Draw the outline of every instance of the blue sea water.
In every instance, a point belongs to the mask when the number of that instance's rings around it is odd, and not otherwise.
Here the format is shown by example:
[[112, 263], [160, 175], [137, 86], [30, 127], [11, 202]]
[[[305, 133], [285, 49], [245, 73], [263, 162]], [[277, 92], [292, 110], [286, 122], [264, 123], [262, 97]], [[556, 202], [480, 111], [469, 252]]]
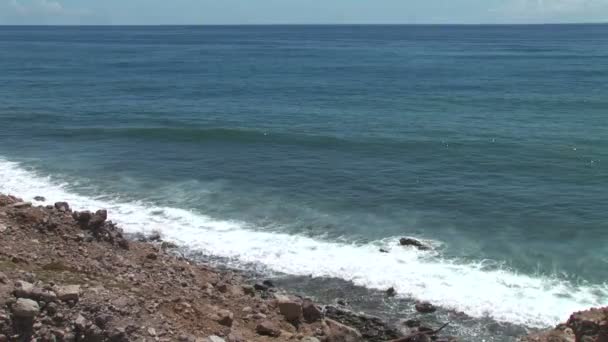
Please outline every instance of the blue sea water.
[[[159, 230], [168, 238], [236, 267], [240, 265], [297, 278], [310, 275], [320, 283], [337, 278], [371, 291], [395, 287], [402, 301], [431, 300], [449, 312], [462, 312], [477, 321], [475, 332], [454, 331], [472, 340], [509, 340], [504, 330], [487, 328], [499, 324], [544, 328], [566, 319], [571, 311], [608, 303], [608, 25], [537, 25], [533, 26], [332, 26], [0, 27], [0, 190], [29, 198], [43, 194], [49, 201], [69, 199], [76, 207], [109, 207], [111, 217], [132, 232]], [[435, 248], [424, 253], [395, 245], [401, 236], [417, 237]], [[402, 306], [385, 302], [367, 305], [397, 317], [410, 313]], [[314, 285], [301, 290], [315, 295]], [[380, 247], [391, 249], [389, 254], [378, 253]]]

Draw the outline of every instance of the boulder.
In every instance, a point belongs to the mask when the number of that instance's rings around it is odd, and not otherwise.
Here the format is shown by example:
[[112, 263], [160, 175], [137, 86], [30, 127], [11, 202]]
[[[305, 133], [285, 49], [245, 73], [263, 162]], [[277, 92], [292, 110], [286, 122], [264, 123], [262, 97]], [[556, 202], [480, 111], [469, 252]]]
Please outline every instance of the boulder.
[[432, 313], [436, 311], [437, 310], [435, 306], [428, 302], [417, 302], [415, 306], [416, 311], [420, 312], [421, 313]]
[[255, 296], [255, 288], [253, 286], [249, 285], [244, 285], [243, 284], [242, 289], [245, 294], [252, 296]]
[[33, 300], [24, 298], [20, 298], [12, 305], [12, 311], [14, 316], [20, 318], [32, 318], [36, 316], [40, 312], [40, 308], [37, 302]]
[[41, 196], [35, 196], [34, 199], [35, 201], [44, 202], [46, 200], [45, 197]]
[[55, 209], [59, 210], [61, 212], [68, 212], [71, 210], [68, 203], [66, 202], [56, 202], [54, 205]]
[[356, 329], [345, 325], [333, 320], [329, 319], [325, 319], [323, 322], [323, 329], [324, 333], [327, 338], [327, 342], [354, 342], [363, 341], [363, 337], [360, 332]]
[[295, 323], [299, 321], [303, 314], [302, 306], [299, 301], [293, 300], [286, 296], [281, 295], [277, 295], [276, 298], [280, 313], [284, 316], [286, 320], [290, 322]]
[[418, 240], [411, 238], [400, 238], [399, 242], [401, 246], [410, 246], [415, 247], [420, 250], [430, 250], [431, 248]]
[[395, 291], [394, 287], [390, 287], [390, 288], [386, 290], [386, 295], [389, 297], [394, 297], [396, 294], [396, 289]]
[[277, 337], [281, 335], [281, 330], [278, 326], [278, 325], [271, 321], [265, 320], [267, 321], [260, 322], [256, 327], [256, 331], [259, 335], [266, 336]]
[[59, 286], [55, 287], [55, 291], [59, 300], [66, 301], [78, 301], [80, 293], [80, 285], [68, 285], [66, 286]]
[[317, 322], [323, 318], [323, 314], [320, 308], [315, 305], [313, 301], [309, 299], [305, 299], [302, 304], [302, 311], [304, 320], [309, 323]]
[[14, 296], [20, 298], [32, 298], [33, 296], [34, 285], [28, 282], [19, 280], [15, 284], [15, 288], [13, 292]]

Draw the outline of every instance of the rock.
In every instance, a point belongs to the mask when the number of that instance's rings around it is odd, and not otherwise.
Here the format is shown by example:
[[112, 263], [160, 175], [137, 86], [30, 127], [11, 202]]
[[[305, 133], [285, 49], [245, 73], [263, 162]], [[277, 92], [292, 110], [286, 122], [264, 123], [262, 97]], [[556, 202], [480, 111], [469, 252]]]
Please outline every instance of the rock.
[[256, 326], [256, 331], [259, 335], [266, 336], [277, 337], [281, 335], [281, 329], [274, 322], [266, 320], [260, 323]]
[[389, 250], [388, 250], [384, 248], [381, 248], [380, 247], [379, 252], [384, 253], [389, 253]]
[[152, 253], [147, 254], [146, 257], [147, 259], [152, 260], [156, 260], [158, 259], [158, 255], [157, 254], [152, 252]]
[[83, 315], [79, 314], [78, 314], [76, 318], [74, 319], [73, 324], [77, 331], [84, 331], [85, 328], [87, 324], [87, 320], [86, 319]]
[[359, 331], [351, 327], [345, 325], [333, 320], [329, 319], [325, 319], [323, 322], [323, 331], [327, 338], [327, 342], [354, 342], [363, 341], [363, 337]]
[[396, 289], [395, 291], [394, 287], [390, 287], [390, 288], [386, 290], [386, 295], [389, 297], [394, 297], [396, 294]]
[[307, 336], [309, 337], [305, 337], [300, 340], [302, 342], [320, 342], [320, 340], [315, 337]]
[[219, 310], [216, 312], [217, 318], [216, 316], [216, 321], [220, 324], [228, 327], [232, 326], [234, 316], [232, 312], [228, 310]]
[[153, 337], [154, 337], [158, 334], [156, 334], [156, 330], [153, 327], [149, 327], [147, 330], [148, 334]]
[[602, 342], [608, 341], [608, 307], [603, 308], [596, 308], [584, 311], [573, 313], [565, 325], [570, 328], [571, 328], [576, 338], [576, 341], [580, 341], [587, 342], [585, 340]]
[[417, 327], [421, 326], [421, 321], [419, 320], [413, 319], [409, 319], [405, 321], [402, 323], [408, 327], [412, 328], [413, 327]]
[[54, 205], [55, 208], [61, 212], [69, 212], [70, 210], [69, 204], [66, 202], [56, 202]]
[[65, 286], [59, 286], [55, 287], [56, 295], [57, 293], [57, 298], [62, 301], [78, 301], [80, 293], [80, 285], [69, 285]]
[[35, 201], [44, 202], [46, 200], [45, 197], [41, 196], [35, 196], [34, 199]]
[[22, 318], [32, 318], [36, 316], [40, 312], [40, 308], [37, 302], [31, 299], [19, 298], [12, 307], [12, 311], [15, 317]]
[[9, 280], [7, 276], [4, 273], [0, 272], [0, 284], [8, 284]]
[[401, 246], [412, 246], [417, 248], [420, 250], [430, 250], [431, 248], [418, 240], [411, 238], [400, 238], [399, 242]]
[[28, 282], [19, 280], [15, 284], [15, 288], [13, 292], [14, 296], [20, 298], [32, 298], [33, 296], [34, 285]]
[[249, 285], [244, 285], [243, 284], [242, 289], [245, 294], [252, 296], [255, 296], [255, 288], [253, 286]]
[[11, 206], [15, 208], [20, 208], [31, 207], [31, 202], [18, 202], [11, 205]]
[[162, 239], [161, 235], [159, 231], [153, 231], [147, 238], [148, 241], [157, 242], [161, 241]]
[[263, 283], [263, 285], [268, 286], [266, 287], [271, 288], [275, 287], [274, 283], [270, 280], [264, 280]]
[[107, 211], [105, 210], [98, 210], [95, 214], [94, 213], [88, 223], [88, 228], [94, 231], [97, 230], [102, 227], [105, 222], [107, 218]]
[[278, 295], [276, 298], [280, 313], [284, 316], [287, 321], [294, 323], [298, 322], [303, 315], [302, 306], [298, 301], [293, 300], [286, 296]]
[[320, 308], [315, 305], [314, 302], [309, 299], [305, 299], [302, 304], [302, 311], [304, 320], [309, 323], [317, 322], [323, 318], [323, 314]]
[[215, 335], [212, 335], [207, 337], [203, 340], [206, 342], [225, 342], [225, 340], [224, 339], [220, 337]]
[[266, 291], [268, 290], [268, 286], [261, 284], [258, 283], [254, 284], [254, 289], [258, 291]]
[[554, 330], [546, 332], [539, 333], [532, 335], [524, 337], [518, 340], [520, 342], [575, 342], [575, 338], [574, 334], [571, 329], [567, 329], [567, 331]]
[[420, 312], [421, 313], [432, 313], [436, 311], [437, 310], [435, 306], [428, 302], [417, 302], [415, 306], [416, 311]]
[[325, 309], [325, 317], [354, 328], [360, 332], [366, 341], [375, 342], [382, 342], [392, 340], [399, 338], [401, 334], [397, 329], [386, 323], [377, 317], [369, 316], [352, 312], [348, 310], [332, 306], [327, 306]]

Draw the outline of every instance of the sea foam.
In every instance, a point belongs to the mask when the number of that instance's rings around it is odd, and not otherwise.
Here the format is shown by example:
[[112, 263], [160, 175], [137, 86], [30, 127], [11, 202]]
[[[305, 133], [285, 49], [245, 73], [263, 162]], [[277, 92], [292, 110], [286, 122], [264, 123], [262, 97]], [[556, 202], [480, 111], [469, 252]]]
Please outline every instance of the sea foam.
[[[260, 231], [244, 222], [215, 219], [196, 212], [178, 208], [162, 207], [144, 203], [101, 199], [81, 195], [71, 190], [69, 185], [56, 183], [48, 177], [26, 169], [17, 163], [0, 159], [0, 192], [20, 196], [29, 201], [38, 195], [46, 196], [47, 202], [68, 201], [75, 210], [108, 208], [110, 218], [121, 225], [124, 230], [130, 233], [160, 231], [166, 239], [207, 254], [223, 258], [232, 264], [257, 264], [269, 270], [294, 275], [311, 275], [315, 277], [337, 277], [373, 289], [383, 290], [393, 286], [401, 296], [424, 300], [477, 317], [490, 317], [496, 320], [535, 327], [546, 327], [564, 320], [574, 311], [608, 304], [608, 288], [598, 285], [576, 285], [563, 280], [515, 273], [507, 269], [486, 270], [481, 263], [461, 263], [417, 250], [395, 246], [396, 237], [365, 244], [334, 242], [297, 235]], [[378, 247], [391, 248], [390, 253], [378, 253]]]

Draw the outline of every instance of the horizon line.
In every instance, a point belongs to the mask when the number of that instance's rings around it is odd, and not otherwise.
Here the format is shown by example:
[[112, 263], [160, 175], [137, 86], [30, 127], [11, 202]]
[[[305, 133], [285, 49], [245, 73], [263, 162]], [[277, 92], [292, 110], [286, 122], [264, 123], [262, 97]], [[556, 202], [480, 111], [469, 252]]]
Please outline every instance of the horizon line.
[[218, 24], [204, 24], [198, 23], [176, 24], [0, 24], [0, 27], [13, 27], [17, 26], [30, 27], [104, 27], [159, 27], [166, 26], [170, 27], [189, 26], [538, 26], [561, 25], [608, 25], [608, 21], [604, 22], [557, 22], [535, 23], [254, 23], [238, 24], [234, 23]]

